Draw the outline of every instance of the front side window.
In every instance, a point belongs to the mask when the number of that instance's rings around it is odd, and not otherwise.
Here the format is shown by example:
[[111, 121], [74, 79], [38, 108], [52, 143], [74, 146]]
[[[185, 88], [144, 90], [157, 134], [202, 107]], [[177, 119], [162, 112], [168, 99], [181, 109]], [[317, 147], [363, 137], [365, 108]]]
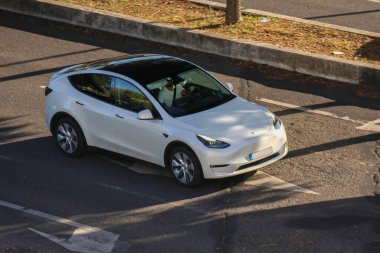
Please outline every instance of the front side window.
[[126, 81], [115, 77], [115, 101], [116, 105], [135, 112], [139, 112], [146, 109], [153, 111], [153, 107], [151, 103], [147, 97], [137, 88], [133, 85]]

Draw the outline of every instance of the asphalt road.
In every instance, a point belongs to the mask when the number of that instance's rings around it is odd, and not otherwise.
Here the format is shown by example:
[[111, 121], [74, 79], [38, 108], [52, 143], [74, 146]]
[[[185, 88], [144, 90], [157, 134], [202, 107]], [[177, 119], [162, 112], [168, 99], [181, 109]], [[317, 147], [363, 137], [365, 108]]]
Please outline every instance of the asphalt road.
[[[51, 22], [0, 12], [0, 252], [69, 252], [65, 247], [78, 251], [78, 243], [94, 242], [93, 246], [114, 243], [112, 252], [358, 252], [380, 252], [380, 198], [374, 196], [373, 174], [379, 170], [380, 133], [355, 129], [366, 121], [379, 119], [380, 101], [354, 97], [352, 86], [273, 69], [265, 66], [241, 62], [140, 40], [76, 28]], [[221, 180], [210, 180], [199, 188], [191, 189], [180, 187], [169, 177], [137, 173], [129, 168], [140, 168], [141, 162], [99, 150], [93, 150], [82, 158], [75, 159], [66, 157], [60, 152], [45, 125], [43, 115], [44, 97], [43, 88], [54, 71], [68, 65], [113, 56], [136, 53], [160, 53], [174, 55], [193, 61], [210, 71], [222, 81], [229, 81], [234, 84], [236, 93], [250, 100], [267, 106], [281, 118], [287, 129], [290, 151], [285, 159], [262, 169], [259, 174]], [[271, 103], [259, 102], [258, 97], [335, 113], [338, 118], [300, 111]], [[152, 171], [159, 171], [153, 165], [145, 164]], [[109, 252], [106, 247], [99, 252]]]
[[[274, 13], [297, 17], [307, 19], [343, 26], [364, 30], [380, 33], [380, 1], [376, 0], [336, 0], [332, 1], [328, 0], [288, 0], [284, 1], [274, 0], [242, 0], [243, 7], [266, 11]], [[212, 1], [224, 3], [227, 2], [224, 0], [212, 0]]]

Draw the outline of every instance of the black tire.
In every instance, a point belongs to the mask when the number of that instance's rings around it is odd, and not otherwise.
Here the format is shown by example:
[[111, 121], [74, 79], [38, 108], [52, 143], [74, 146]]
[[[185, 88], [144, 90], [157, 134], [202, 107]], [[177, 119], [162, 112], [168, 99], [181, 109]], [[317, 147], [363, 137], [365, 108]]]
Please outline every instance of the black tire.
[[[204, 181], [203, 172], [200, 162], [196, 155], [188, 148], [184, 146], [178, 146], [173, 149], [170, 153], [167, 163], [177, 183], [183, 186], [188, 187], [195, 187], [200, 185]], [[182, 159], [178, 159], [179, 156]]]
[[68, 117], [66, 117], [59, 120], [55, 125], [54, 136], [61, 151], [66, 155], [73, 157], [78, 157], [83, 155], [86, 151], [86, 143], [84, 135], [80, 127], [75, 120]]

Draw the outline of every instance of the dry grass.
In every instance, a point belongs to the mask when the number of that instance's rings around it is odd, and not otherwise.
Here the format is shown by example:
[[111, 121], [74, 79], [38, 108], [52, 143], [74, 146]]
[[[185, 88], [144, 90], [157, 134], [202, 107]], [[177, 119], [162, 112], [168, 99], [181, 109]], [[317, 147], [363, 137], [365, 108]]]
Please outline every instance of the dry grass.
[[[207, 30], [213, 33], [226, 35], [232, 38], [247, 39], [260, 42], [270, 43], [282, 47], [291, 48], [313, 53], [317, 53], [352, 60], [357, 60], [369, 63], [380, 64], [380, 39], [373, 38], [368, 36], [351, 33], [328, 28], [301, 23], [282, 19], [265, 17], [270, 20], [264, 23], [260, 22], [264, 17], [260, 16], [244, 16], [242, 21], [238, 24], [230, 26], [224, 25], [224, 11], [215, 10], [202, 6], [191, 3], [185, 0], [58, 0], [58, 1], [91, 7], [98, 9], [116, 12], [167, 24], [178, 26], [191, 29]], [[344, 55], [333, 55], [334, 51], [342, 52]]]

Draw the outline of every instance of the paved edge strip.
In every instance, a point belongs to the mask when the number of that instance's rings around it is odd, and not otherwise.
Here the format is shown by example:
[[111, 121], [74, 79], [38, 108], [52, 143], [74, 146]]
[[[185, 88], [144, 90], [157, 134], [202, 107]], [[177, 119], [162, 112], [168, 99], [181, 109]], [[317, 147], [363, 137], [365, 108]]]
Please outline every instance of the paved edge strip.
[[224, 36], [212, 34], [206, 31], [188, 29], [154, 22], [126, 15], [105, 11], [96, 10], [91, 8], [62, 3], [50, 0], [0, 0], [0, 9], [17, 13], [46, 19], [99, 30], [166, 44], [236, 59], [250, 61], [292, 71], [358, 85], [373, 87], [380, 92], [380, 66], [347, 60], [338, 59], [333, 57], [303, 52], [298, 50], [280, 48], [271, 44], [255, 42], [249, 40], [233, 39]]
[[[248, 8], [242, 7], [242, 14], [255, 15], [259, 15], [263, 16], [274, 17], [302, 23], [313, 25], [330, 28], [343, 31], [360, 34], [372, 37], [380, 38], [380, 33], [362, 30], [343, 26], [337, 25], [316, 21], [299, 18], [275, 13]], [[224, 10], [226, 9], [226, 4], [205, 0], [188, 0], [193, 3], [210, 7], [210, 8]]]

